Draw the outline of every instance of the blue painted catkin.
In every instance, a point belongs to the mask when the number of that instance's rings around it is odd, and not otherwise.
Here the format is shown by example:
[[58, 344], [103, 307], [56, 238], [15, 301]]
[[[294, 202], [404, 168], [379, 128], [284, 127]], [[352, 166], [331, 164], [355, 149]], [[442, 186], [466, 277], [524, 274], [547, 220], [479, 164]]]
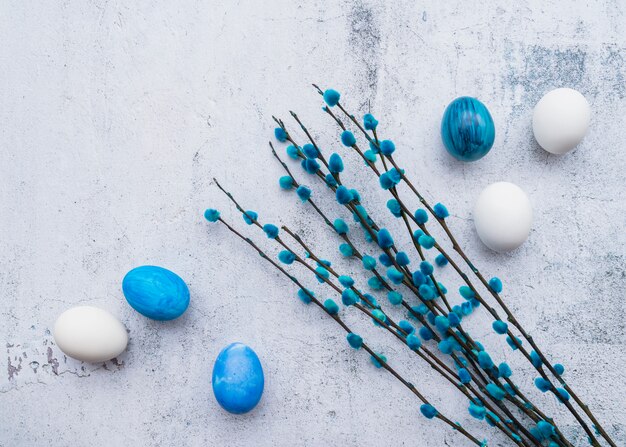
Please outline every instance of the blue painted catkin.
[[327, 280], [329, 277], [329, 271], [324, 268], [320, 266], [315, 269], [316, 275], [316, 279], [317, 279], [319, 283], [324, 283], [326, 278]]
[[508, 330], [508, 324], [500, 320], [495, 320], [492, 324], [492, 326], [495, 332], [502, 335], [502, 334], [506, 334]]
[[351, 147], [356, 144], [356, 139], [354, 135], [351, 131], [347, 130], [346, 130], [342, 132], [341, 137], [341, 141], [343, 145], [347, 147]]
[[297, 188], [296, 193], [299, 198], [303, 203], [308, 201], [310, 199], [311, 195], [312, 194], [311, 189], [306, 186], [302, 185], [301, 185]]
[[442, 339], [438, 344], [438, 347], [440, 351], [444, 354], [448, 355], [452, 353], [453, 351], [453, 347], [451, 343], [446, 339]]
[[368, 113], [363, 116], [363, 124], [365, 129], [368, 130], [375, 130], [378, 124], [378, 122], [373, 115]]
[[489, 354], [485, 351], [480, 351], [477, 356], [479, 364], [483, 369], [489, 369], [495, 366]]
[[391, 259], [387, 254], [384, 253], [379, 256], [379, 260], [383, 266], [388, 267], [392, 265], [393, 263]]
[[498, 416], [494, 413], [490, 411], [487, 411], [486, 413], [486, 417], [485, 419], [487, 423], [491, 426], [495, 426], [500, 420], [499, 416]]
[[461, 383], [466, 384], [470, 383], [471, 381], [471, 376], [467, 369], [465, 368], [460, 368], [458, 371], [458, 375]]
[[499, 376], [503, 378], [508, 378], [512, 375], [512, 371], [510, 367], [507, 363], [503, 362], [498, 365]]
[[379, 179], [379, 183], [382, 189], [387, 190], [392, 189], [395, 185], [393, 181], [392, 181], [390, 177], [387, 173], [384, 173], [380, 175]]
[[422, 344], [421, 340], [415, 335], [413, 334], [408, 334], [406, 338], [406, 342], [410, 349], [415, 350], [421, 349], [420, 348]]
[[521, 346], [523, 342], [522, 341], [519, 337], [515, 337], [515, 340], [517, 343], [517, 346], [511, 337], [509, 336], [508, 335], [506, 339], [507, 343], [511, 348], [514, 351], [518, 349], [518, 345]]
[[338, 277], [338, 280], [343, 287], [350, 288], [354, 285], [355, 281], [350, 276], [346, 275], [342, 275]]
[[357, 295], [353, 290], [349, 289], [345, 289], [342, 293], [342, 303], [346, 306], [350, 306], [355, 304], [359, 299]]
[[404, 174], [404, 169], [399, 170], [394, 167], [387, 171], [387, 173], [391, 181], [396, 185], [400, 183]]
[[316, 147], [312, 144], [309, 143], [302, 146], [302, 151], [303, 153], [307, 158], [314, 159], [319, 157], [319, 152]]
[[427, 261], [422, 261], [420, 264], [420, 270], [425, 276], [429, 276], [433, 274], [434, 269], [432, 265]]
[[376, 268], [376, 259], [371, 256], [368, 255], [364, 255], [362, 259], [363, 268], [366, 270], [370, 271]]
[[349, 344], [352, 348], [356, 349], [360, 349], [363, 343], [363, 341], [362, 337], [354, 333], [348, 333], [346, 337]]
[[348, 244], [347, 243], [343, 243], [339, 246], [339, 250], [342, 255], [346, 257], [350, 257], [354, 255], [354, 251], [352, 247]]
[[426, 210], [420, 208], [415, 211], [414, 216], [417, 223], [421, 225], [426, 223], [428, 220], [428, 215], [426, 211]]
[[398, 325], [405, 333], [410, 334], [414, 333], [415, 329], [412, 324], [405, 320], [399, 320]]
[[556, 363], [558, 364], [554, 364], [553, 367], [556, 372], [558, 375], [562, 375], [565, 371], [564, 365]]
[[308, 158], [301, 161], [301, 165], [304, 170], [308, 173], [312, 175], [315, 175], [320, 169], [320, 164], [314, 159], [308, 159]]
[[389, 210], [393, 216], [398, 217], [398, 218], [402, 216], [402, 209], [399, 202], [395, 199], [389, 199], [386, 205]]
[[266, 224], [263, 226], [263, 230], [268, 238], [273, 239], [277, 237], [279, 233], [279, 228], [272, 224]]
[[537, 377], [534, 382], [536, 387], [542, 392], [546, 392], [551, 389], [552, 386], [550, 382], [542, 377]]
[[462, 286], [458, 289], [460, 294], [464, 299], [469, 300], [473, 298], [475, 298], [475, 294], [473, 290], [470, 287], [466, 286]]
[[380, 290], [384, 288], [383, 284], [378, 277], [375, 276], [368, 279], [368, 286], [374, 290]]
[[418, 290], [419, 294], [423, 299], [427, 301], [435, 298], [435, 293], [434, 289], [430, 286], [426, 284], [423, 284], [419, 286]]
[[247, 225], [251, 225], [255, 223], [257, 221], [258, 217], [258, 213], [254, 211], [250, 210], [248, 210], [241, 214], [244, 221]]
[[547, 439], [551, 437], [552, 436], [556, 435], [555, 427], [551, 424], [545, 421], [540, 421], [537, 423], [537, 427], [545, 439]]
[[414, 285], [418, 287], [421, 285], [426, 283], [426, 276], [420, 271], [418, 270], [412, 273], [412, 281]]
[[279, 253], [278, 257], [281, 262], [288, 265], [292, 264], [295, 260], [296, 257], [295, 254], [290, 251], [286, 250], [284, 250]]
[[313, 297], [315, 296], [313, 292], [307, 289], [308, 290], [302, 289], [300, 289], [297, 294], [300, 299], [305, 303], [307, 304], [311, 302]]
[[204, 216], [206, 220], [213, 223], [220, 219], [220, 213], [218, 210], [214, 209], [206, 209], [204, 213]]
[[341, 173], [344, 169], [344, 165], [341, 156], [336, 153], [332, 153], [330, 157], [328, 162], [329, 170], [331, 173], [335, 173], [336, 174]]
[[279, 127], [274, 129], [274, 134], [277, 140], [281, 142], [285, 142], [287, 140], [287, 136], [286, 131]]
[[393, 305], [398, 305], [402, 302], [403, 298], [401, 294], [395, 291], [389, 291], [387, 295], [389, 302]]
[[460, 315], [453, 311], [454, 312], [452, 312], [448, 314], [448, 318], [450, 325], [450, 327], [456, 327], [460, 325], [462, 318]]
[[426, 316], [428, 320], [431, 325], [434, 325], [435, 319], [435, 314], [431, 311], [429, 311], [426, 315]]
[[392, 155], [396, 148], [395, 149], [395, 144], [390, 140], [384, 140], [379, 143], [380, 151], [383, 155], [388, 155], [386, 156]]
[[438, 330], [442, 333], [446, 333], [447, 331], [450, 327], [450, 323], [448, 318], [444, 316], [440, 315], [435, 317], [434, 322], [435, 325], [437, 329]]
[[532, 350], [530, 353], [531, 362], [535, 368], [538, 368], [542, 366], [542, 361], [540, 357], [536, 351]]
[[327, 89], [323, 94], [323, 98], [325, 102], [329, 107], [333, 107], [337, 105], [340, 99], [340, 93], [337, 91], [333, 89]]
[[390, 267], [387, 271], [387, 276], [391, 281], [391, 282], [395, 284], [401, 284], [404, 278], [404, 274], [400, 271], [398, 270], [394, 267]]
[[343, 235], [348, 234], [349, 230], [349, 228], [346, 222], [342, 219], [339, 218], [334, 220], [333, 226], [335, 230], [339, 235]]
[[338, 187], [337, 188], [335, 192], [337, 202], [343, 205], [350, 203], [353, 199], [353, 198], [352, 194], [349, 189], [342, 185]]
[[394, 244], [393, 237], [392, 239], [391, 235], [387, 229], [383, 228], [382, 228], [378, 231], [377, 236], [377, 242], [380, 247], [384, 249], [392, 247]]
[[396, 263], [401, 266], [406, 266], [410, 264], [410, 260], [408, 256], [405, 252], [401, 251], [396, 254]]
[[298, 148], [293, 145], [290, 145], [286, 147], [286, 153], [290, 158], [294, 159], [298, 159], [299, 157], [299, 152]]
[[377, 309], [376, 309], [372, 311], [372, 315], [376, 318], [371, 319], [376, 326], [382, 326], [380, 322], [377, 320], [379, 320], [383, 323], [387, 323], [387, 317], [381, 310]]
[[418, 238], [418, 242], [422, 247], [426, 249], [432, 249], [435, 243], [435, 239], [431, 236], [423, 234]]
[[367, 304], [370, 308], [378, 308], [380, 307], [376, 299], [373, 295], [366, 293], [363, 294], [363, 295], [371, 304], [371, 306]]
[[364, 157], [369, 161], [372, 163], [376, 163], [377, 159], [377, 157], [376, 152], [370, 149], [371, 150], [366, 150], [364, 153]]
[[489, 280], [489, 285], [490, 289], [496, 293], [498, 293], [502, 292], [503, 287], [502, 283], [500, 279], [496, 277], [494, 277]]
[[279, 186], [283, 189], [288, 190], [292, 189], [294, 185], [293, 180], [291, 176], [283, 176], [279, 178]]
[[447, 209], [443, 204], [439, 203], [438, 203], [434, 205], [433, 209], [434, 215], [440, 219], [444, 219], [448, 217], [449, 217], [449, 213]]
[[438, 411], [432, 405], [428, 404], [424, 404], [420, 406], [420, 410], [423, 416], [427, 418], [427, 419], [431, 419], [438, 415]]
[[330, 315], [336, 315], [339, 311], [339, 307], [334, 300], [330, 299], [326, 299], [324, 303], [324, 306]]
[[435, 263], [440, 267], [446, 266], [447, 265], [449, 261], [448, 260], [444, 255], [440, 254], [438, 254], [435, 259]]
[[568, 401], [570, 399], [570, 395], [565, 389], [561, 388], [557, 388], [556, 390], [559, 396], [559, 400], [562, 402]]
[[484, 406], [478, 405], [474, 403], [470, 403], [470, 405], [468, 409], [470, 415], [475, 418], [479, 420], [484, 420], [486, 414], [486, 410]]
[[327, 173], [325, 177], [325, 182], [329, 188], [331, 188], [336, 187], [338, 183], [334, 176], [330, 173]]
[[418, 331], [420, 336], [424, 341], [428, 341], [433, 339], [434, 335], [432, 331], [428, 328], [424, 326], [422, 326]]
[[515, 396], [516, 394], [516, 389], [515, 389], [508, 383], [504, 383], [503, 386], [504, 390], [511, 396]]
[[[382, 367], [382, 365], [376, 357], [372, 356], [371, 357], [371, 361], [377, 369]], [[377, 353], [377, 355], [382, 362], [385, 363], [387, 362], [387, 358], [383, 354]]]
[[485, 386], [486, 390], [493, 398], [497, 400], [501, 400], [505, 397], [506, 393], [504, 390], [495, 384], [491, 383], [490, 383]]

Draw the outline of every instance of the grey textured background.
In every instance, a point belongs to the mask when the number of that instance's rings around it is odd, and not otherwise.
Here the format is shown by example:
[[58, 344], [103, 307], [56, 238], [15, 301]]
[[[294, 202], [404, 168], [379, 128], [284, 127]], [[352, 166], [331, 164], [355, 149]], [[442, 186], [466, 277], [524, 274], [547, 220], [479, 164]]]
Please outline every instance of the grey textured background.
[[[419, 416], [416, 400], [388, 374], [374, 368], [363, 353], [350, 350], [340, 329], [315, 309], [294, 300], [295, 288], [220, 227], [208, 227], [201, 212], [212, 204], [274, 254], [275, 248], [247, 226], [210, 181], [218, 176], [248, 207], [260, 211], [262, 220], [285, 223], [299, 230], [320, 254], [337, 261], [337, 268], [362, 278], [357, 265], [338, 259], [337, 240], [308, 209], [276, 186], [281, 171], [268, 152], [272, 113], [287, 119], [290, 108], [298, 111], [326, 148], [346, 154], [346, 183], [359, 187], [375, 217], [401, 233], [383, 206], [387, 198], [358, 160], [337, 145], [337, 129], [322, 112], [311, 82], [340, 89], [346, 106], [360, 115], [370, 109], [381, 121], [381, 134], [397, 141], [398, 156], [429, 200], [446, 202], [453, 214], [449, 222], [481, 270], [504, 279], [506, 300], [553, 360], [566, 364], [566, 376], [621, 445], [626, 445], [626, 419], [624, 302], [626, 239], [625, 167], [626, 61], [625, 3], [613, 0], [569, 1], [522, 0], [507, 8], [474, 1], [389, 2], [375, 0], [332, 2], [3, 1], [0, 8], [0, 337], [6, 352], [0, 359], [0, 446], [172, 445], [263, 446], [466, 445], [462, 438]], [[482, 187], [499, 180], [513, 181], [529, 193], [536, 214], [529, 241], [514, 253], [497, 255], [482, 247], [472, 227], [471, 207]], [[117, 314], [131, 332], [129, 348], [118, 360], [92, 366], [64, 357], [49, 333], [58, 314], [76, 304], [93, 304]], [[556, 158], [538, 148], [531, 135], [531, 108], [545, 92], [562, 85], [579, 89], [592, 104], [593, 118], [587, 138], [575, 152]], [[211, 393], [210, 376], [213, 360], [223, 346], [237, 340], [253, 346], [265, 366], [266, 388], [261, 404], [249, 415], [235, 417], [220, 410]], [[145, 320], [125, 303], [119, 286], [127, 270], [145, 263], [167, 266], [187, 280], [193, 295], [189, 311], [177, 321], [162, 323]], [[498, 133], [492, 153], [477, 163], [461, 164], [445, 154], [437, 130], [445, 105], [459, 95], [474, 95], [489, 105]], [[396, 342], [351, 311], [345, 318], [449, 416], [500, 446], [502, 438], [484, 424], [469, 418], [464, 399]], [[520, 366], [514, 372], [525, 390], [583, 446], [584, 437], [554, 398], [533, 391], [531, 370]], [[466, 323], [499, 361], [523, 364], [492, 332], [482, 312]], [[306, 179], [331, 217], [344, 215], [314, 179]], [[451, 291], [461, 285], [447, 270], [439, 274]]]

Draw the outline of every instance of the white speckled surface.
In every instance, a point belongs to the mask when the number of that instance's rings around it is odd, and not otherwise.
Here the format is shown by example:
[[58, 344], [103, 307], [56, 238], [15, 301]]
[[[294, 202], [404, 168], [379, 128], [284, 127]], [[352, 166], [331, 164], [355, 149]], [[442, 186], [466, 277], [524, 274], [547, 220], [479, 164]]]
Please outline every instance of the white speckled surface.
[[[373, 0], [333, 2], [228, 2], [4, 1], [0, 7], [0, 337], [6, 352], [0, 360], [0, 446], [176, 445], [267, 446], [466, 445], [460, 437], [418, 415], [416, 399], [384, 372], [373, 368], [363, 354], [349, 349], [339, 328], [317, 310], [294, 299], [295, 288], [220, 227], [208, 228], [201, 211], [213, 204], [248, 234], [256, 235], [211, 184], [215, 175], [265, 221], [282, 222], [299, 229], [321, 254], [336, 260], [336, 241], [310, 210], [276, 187], [276, 177], [282, 172], [267, 150], [272, 113], [287, 119], [290, 108], [296, 110], [327, 148], [338, 149], [336, 128], [320, 110], [320, 99], [309, 84], [315, 82], [342, 90], [345, 105], [360, 114], [370, 108], [381, 121], [381, 135], [396, 140], [399, 161], [408, 168], [429, 200], [445, 202], [453, 213], [450, 223], [481, 270], [504, 278], [507, 300], [525, 326], [554, 359], [567, 365], [567, 377], [621, 446], [626, 444], [626, 393], [622, 371], [626, 368], [624, 310], [626, 239], [625, 169], [626, 63], [625, 4], [610, 0], [573, 1], [537, 0], [519, 2], [511, 9], [464, 1], [426, 2]], [[497, 255], [483, 248], [474, 233], [470, 211], [481, 188], [497, 180], [513, 181], [529, 193], [536, 214], [528, 243], [509, 255]], [[119, 317], [130, 331], [130, 347], [117, 361], [92, 366], [64, 357], [49, 335], [56, 316], [76, 303], [103, 307]], [[578, 89], [590, 100], [593, 112], [590, 134], [576, 151], [560, 158], [547, 154], [532, 141], [532, 106], [546, 91], [562, 85]], [[233, 416], [220, 410], [210, 391], [211, 362], [222, 347], [236, 340], [252, 345], [266, 366], [266, 391], [260, 405], [248, 416]], [[125, 303], [119, 285], [127, 270], [144, 263], [160, 264], [179, 273], [189, 284], [193, 299], [187, 314], [172, 323], [146, 321]], [[461, 164], [447, 155], [439, 140], [438, 123], [447, 102], [460, 95], [477, 96], [490, 107], [498, 131], [493, 151], [479, 163]], [[423, 364], [408, 358], [400, 344], [349, 311], [346, 320], [356, 327], [441, 409], [500, 446], [503, 438], [466, 414], [466, 403]], [[384, 208], [385, 195], [353, 155], [346, 155], [346, 182], [359, 188], [376, 217], [397, 228]], [[532, 390], [530, 369], [517, 367], [516, 378], [581, 446], [585, 438], [559, 403]], [[522, 364], [487, 327], [487, 319], [473, 316], [468, 325], [498, 359]], [[311, 178], [321, 205], [334, 217], [343, 213]], [[451, 291], [460, 284], [447, 272], [440, 275]], [[339, 261], [342, 272], [358, 272], [357, 265]]]

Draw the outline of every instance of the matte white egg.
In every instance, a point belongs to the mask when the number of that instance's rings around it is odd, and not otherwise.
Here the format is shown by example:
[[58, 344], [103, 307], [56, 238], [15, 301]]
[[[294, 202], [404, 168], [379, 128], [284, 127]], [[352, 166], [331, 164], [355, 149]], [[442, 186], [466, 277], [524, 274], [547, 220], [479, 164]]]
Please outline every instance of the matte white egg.
[[497, 182], [486, 187], [479, 196], [475, 204], [473, 216], [476, 230], [483, 243], [492, 250], [502, 252], [513, 250], [521, 245], [527, 238], [530, 232], [532, 221], [532, 208], [529, 198], [521, 188], [509, 182]]
[[105, 310], [90, 306], [78, 306], [69, 309], [62, 313], [55, 322], [53, 333], [56, 344], [66, 355], [82, 361], [96, 363], [106, 361], [118, 356], [125, 350], [128, 342], [128, 336], [125, 326], [114, 316]]
[[575, 148], [583, 139], [589, 127], [591, 113], [589, 104], [583, 95], [578, 91], [568, 88], [559, 88], [549, 92], [543, 96], [534, 109], [532, 124], [535, 138], [541, 147], [550, 153], [559, 155], [564, 154]]

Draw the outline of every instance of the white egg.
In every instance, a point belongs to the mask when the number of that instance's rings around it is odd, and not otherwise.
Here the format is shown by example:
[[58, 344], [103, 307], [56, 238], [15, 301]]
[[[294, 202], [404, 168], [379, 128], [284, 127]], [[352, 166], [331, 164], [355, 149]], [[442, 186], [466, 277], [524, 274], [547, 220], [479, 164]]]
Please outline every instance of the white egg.
[[66, 355], [82, 361], [96, 363], [106, 361], [118, 356], [125, 350], [128, 342], [128, 336], [125, 326], [114, 316], [105, 310], [90, 306], [78, 306], [69, 309], [62, 313], [55, 322], [53, 333], [56, 344]]
[[498, 182], [488, 186], [481, 192], [475, 205], [473, 216], [476, 230], [483, 243], [492, 250], [502, 252], [513, 250], [521, 245], [527, 238], [530, 232], [532, 220], [532, 208], [529, 198], [523, 190], [514, 184], [506, 182]]
[[549, 92], [543, 96], [534, 109], [532, 125], [535, 138], [541, 147], [550, 153], [560, 155], [568, 152], [578, 145], [585, 135], [589, 126], [591, 113], [589, 104], [583, 95], [578, 91], [568, 88], [559, 88]]

